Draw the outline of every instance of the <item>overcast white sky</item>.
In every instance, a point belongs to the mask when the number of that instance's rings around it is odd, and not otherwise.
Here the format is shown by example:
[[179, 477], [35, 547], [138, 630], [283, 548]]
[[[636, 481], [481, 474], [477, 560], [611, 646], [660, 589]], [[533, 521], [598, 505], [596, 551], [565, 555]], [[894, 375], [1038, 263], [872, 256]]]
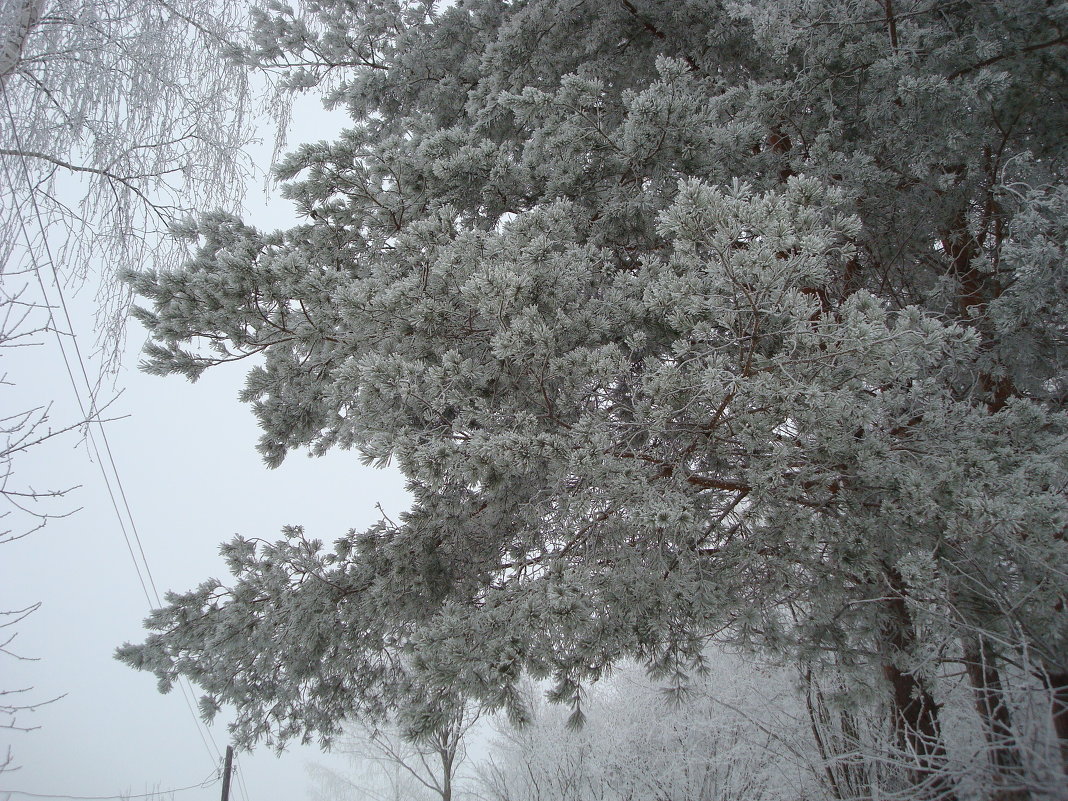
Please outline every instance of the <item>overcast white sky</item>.
[[[196, 785], [218, 768], [212, 747], [206, 747], [179, 691], [160, 696], [151, 675], [135, 672], [115, 662], [111, 654], [119, 643], [144, 639], [141, 622], [149, 610], [98, 468], [72, 437], [38, 448], [17, 463], [18, 477], [38, 489], [82, 485], [56, 508], [81, 510], [22, 540], [4, 545], [0, 554], [0, 610], [20, 608], [41, 601], [41, 608], [21, 624], [13, 648], [37, 662], [0, 661], [0, 689], [33, 685], [30, 700], [67, 695], [18, 722], [41, 727], [30, 733], [0, 732], [0, 757], [10, 742], [21, 770], [0, 775], [0, 800], [7, 791], [69, 796], [109, 796]], [[249, 409], [236, 400], [246, 368], [239, 364], [210, 371], [194, 386], [179, 377], [153, 378], [135, 370], [144, 332], [133, 323], [119, 397], [108, 413], [123, 418], [107, 424], [107, 432], [129, 504], [159, 591], [188, 589], [210, 576], [226, 577], [217, 546], [237, 533], [274, 539], [285, 524], [303, 524], [311, 536], [327, 541], [374, 521], [379, 501], [392, 518], [408, 504], [398, 473], [362, 467], [354, 453], [338, 452], [316, 460], [295, 453], [278, 470], [266, 470], [254, 448], [259, 433]], [[18, 385], [1, 396], [5, 412], [54, 400], [53, 425], [78, 419], [72, 392], [53, 338], [34, 350], [1, 356], [0, 370]], [[305, 763], [323, 760], [317, 748], [294, 749], [278, 759], [263, 746], [253, 754], [238, 755], [244, 785], [237, 781], [231, 796], [238, 801], [267, 801], [306, 798]], [[328, 118], [311, 98], [296, 111], [289, 143], [332, 137], [343, 120]], [[246, 220], [265, 229], [287, 226], [285, 201], [256, 209], [263, 192], [251, 192]], [[219, 799], [220, 785], [177, 793], [176, 801]], [[220, 752], [229, 739], [222, 720], [210, 730]], [[90, 308], [93, 287], [86, 287], [71, 304], [82, 310]], [[86, 320], [77, 323], [83, 349], [92, 343]]]

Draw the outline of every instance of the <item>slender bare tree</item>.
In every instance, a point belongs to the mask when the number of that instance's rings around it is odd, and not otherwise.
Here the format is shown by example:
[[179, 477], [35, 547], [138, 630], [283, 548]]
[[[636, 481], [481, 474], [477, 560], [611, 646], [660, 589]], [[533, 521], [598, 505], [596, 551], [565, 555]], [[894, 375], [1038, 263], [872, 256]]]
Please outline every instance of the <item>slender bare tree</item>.
[[316, 795], [324, 800], [348, 798], [355, 794], [380, 801], [411, 801], [424, 798], [430, 801], [452, 801], [467, 796], [457, 788], [457, 780], [467, 757], [467, 736], [480, 719], [480, 712], [463, 705], [432, 731], [418, 738], [405, 737], [399, 725], [388, 725], [379, 727], [354, 721], [348, 725], [335, 750], [348, 756], [354, 768], [352, 775], [346, 775], [317, 765], [312, 772], [317, 785]]
[[240, 205], [252, 166], [246, 150], [256, 135], [255, 101], [247, 68], [228, 57], [241, 33], [249, 28], [251, 4], [229, 0], [23, 0], [0, 7], [0, 207], [0, 261], [5, 269], [42, 269], [49, 280], [78, 281], [99, 270], [98, 330], [107, 366], [115, 366], [129, 294], [113, 278], [125, 269], [150, 263], [165, 266], [181, 258], [182, 248], [165, 232], [190, 209], [221, 208], [233, 211]]
[[[18, 480], [17, 462], [25, 452], [101, 418], [100, 384], [119, 364], [130, 291], [116, 278], [125, 270], [146, 265], [177, 266], [185, 247], [170, 231], [192, 209], [238, 210], [254, 168], [247, 150], [261, 126], [257, 105], [270, 87], [250, 81], [251, 69], [237, 58], [239, 40], [252, 30], [255, 4], [239, 0], [6, 0], [0, 3], [0, 357], [16, 348], [42, 345], [54, 335], [69, 339], [74, 334], [62, 292], [91, 282], [96, 288], [96, 366], [76, 363], [93, 359], [81, 351], [68, 353], [78, 383], [85, 379], [80, 415], [53, 424], [51, 397], [13, 402], [10, 388], [20, 380], [10, 363], [0, 368], [0, 388], [5, 389], [0, 424], [0, 544], [26, 536], [52, 519], [75, 511], [55, 503], [73, 487], [36, 489]], [[40, 705], [29, 688], [0, 689], [0, 728], [27, 729], [22, 719]], [[38, 606], [0, 611], [0, 657], [23, 659], [11, 647], [15, 627]], [[14, 769], [11, 753], [0, 754], [0, 771]]]

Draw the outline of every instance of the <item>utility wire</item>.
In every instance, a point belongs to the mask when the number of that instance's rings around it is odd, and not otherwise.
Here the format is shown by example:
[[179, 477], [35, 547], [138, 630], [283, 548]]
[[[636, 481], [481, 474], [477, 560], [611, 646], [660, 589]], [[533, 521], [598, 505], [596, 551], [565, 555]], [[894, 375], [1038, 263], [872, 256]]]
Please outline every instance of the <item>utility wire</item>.
[[251, 801], [251, 796], [249, 792], [246, 784], [243, 777], [243, 768], [238, 775], [239, 782], [242, 792], [245, 801]]
[[48, 794], [44, 794], [18, 790], [0, 790], [0, 794], [25, 796], [33, 798], [50, 799], [57, 799], [75, 801], [124, 801], [128, 799], [153, 798], [159, 796], [209, 787], [219, 782], [221, 778], [214, 772], [199, 783], [182, 787], [137, 794], [127, 794], [108, 796], [91, 796]]
[[[87, 411], [61, 332], [57, 325], [34, 248], [23, 218], [19, 215], [19, 223], [49, 317], [50, 326], [55, 336], [79, 409], [86, 424], [87, 439], [93, 451], [140, 584], [149, 607], [153, 609], [153, 595], [156, 609], [162, 604], [105, 430], [101, 420], [95, 420], [129, 524], [128, 531], [91, 426], [98, 411], [94, 392], [77, 339], [55, 260], [51, 251], [41, 212], [36, 199], [35, 188], [27, 166], [25, 156], [19, 156], [35, 217], [64, 315], [75, 354], [91, 402]], [[194, 720], [201, 739], [213, 762], [221, 760], [221, 752], [213, 736], [196, 713], [191, 700], [192, 689], [180, 680], [178, 684], [187, 707]], [[15, 140], [16, 148], [23, 150], [9, 98], [4, 94], [5, 107]], [[143, 575], [131, 541], [131, 531], [145, 571]], [[9, 186], [14, 186], [5, 161], [1, 161]]]
[[[91, 445], [96, 456], [113, 506], [148, 602], [152, 607], [152, 600], [138, 564], [110, 481], [104, 468], [99, 449], [92, 435], [91, 423], [98, 414], [97, 402], [65, 298], [56, 262], [51, 250], [25, 157], [21, 155], [20, 160], [34, 213], [41, 235], [41, 241], [46, 253], [76, 359], [89, 396], [89, 407], [87, 411], [53, 312], [53, 307], [49, 301], [40, 267], [35, 255], [22, 216], [19, 221], [49, 317], [52, 329], [55, 334], [80, 411], [86, 423]], [[119, 494], [123, 502], [149, 585], [158, 607], [160, 599], [126, 496], [102, 422], [96, 419]], [[8, 96], [4, 94], [4, 101], [17, 149], [23, 150]]]
[[[57, 324], [45, 285], [40, 264], [24, 221], [20, 214], [19, 223], [49, 318], [49, 325], [55, 336], [82, 418], [85, 422], [87, 439], [99, 466], [112, 504], [146, 600], [151, 608], [152, 601], [144, 575], [137, 561], [126, 525], [119, 510], [112, 484], [100, 456], [91, 425], [98, 409], [90, 388], [90, 407], [87, 411], [60, 329]], [[36, 200], [33, 183], [23, 157], [21, 163], [32, 206], [41, 235], [43, 245], [55, 282], [68, 324], [69, 335], [74, 343], [75, 355], [79, 362], [84, 380], [89, 384], [88, 377], [63, 295], [57, 269], [44, 226], [41, 212]], [[22, 149], [9, 99], [5, 93], [4, 98], [8, 118], [13, 130], [17, 148]], [[4, 161], [4, 168], [9, 187], [15, 185]], [[103, 427], [101, 423], [100, 430], [103, 437]], [[149, 583], [153, 582], [149, 575]]]
[[244, 801], [249, 801], [249, 794], [243, 778], [243, 771], [238, 755], [235, 749], [234, 756], [234, 768], [237, 779], [237, 786], [239, 793]]

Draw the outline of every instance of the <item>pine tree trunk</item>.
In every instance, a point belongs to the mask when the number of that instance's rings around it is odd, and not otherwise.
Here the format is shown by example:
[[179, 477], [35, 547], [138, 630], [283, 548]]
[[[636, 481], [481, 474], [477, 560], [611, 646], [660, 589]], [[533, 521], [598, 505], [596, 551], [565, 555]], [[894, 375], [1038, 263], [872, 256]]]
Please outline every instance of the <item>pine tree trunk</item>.
[[990, 749], [989, 755], [998, 788], [990, 796], [997, 801], [1029, 801], [1031, 793], [1021, 786], [1022, 760], [1018, 743], [1012, 729], [1009, 707], [1006, 701], [994, 652], [982, 636], [969, 635], [962, 639], [964, 663], [974, 692], [975, 703]]
[[452, 801], [452, 779], [454, 768], [455, 750], [455, 746], [450, 746], [451, 740], [447, 735], [443, 741], [445, 744], [439, 751], [439, 755], [442, 767], [442, 783], [439, 790], [442, 801]]
[[821, 691], [812, 676], [812, 671], [808, 670], [804, 675], [806, 688], [806, 703], [812, 734], [817, 747], [822, 765], [824, 785], [834, 799], [840, 800], [845, 798], [836, 773], [832, 759], [832, 754], [828, 743], [829, 721]]
[[840, 733], [836, 734], [823, 693], [811, 670], [807, 670], [804, 675], [806, 690], [806, 701], [811, 730], [822, 761], [822, 780], [826, 789], [834, 799], [852, 799], [871, 795], [871, 782], [863, 760], [855, 757], [860, 744], [859, 728], [855, 716], [848, 710], [837, 711]]
[[945, 801], [957, 801], [957, 795], [952, 781], [945, 771], [946, 751], [941, 735], [938, 706], [924, 680], [913, 672], [902, 669], [898, 660], [915, 651], [916, 641], [915, 627], [906, 602], [903, 578], [894, 567], [887, 570], [892, 592], [887, 601], [887, 618], [883, 630], [884, 640], [889, 649], [883, 665], [883, 673], [891, 687], [893, 718], [898, 748], [911, 764], [909, 771], [918, 798]]

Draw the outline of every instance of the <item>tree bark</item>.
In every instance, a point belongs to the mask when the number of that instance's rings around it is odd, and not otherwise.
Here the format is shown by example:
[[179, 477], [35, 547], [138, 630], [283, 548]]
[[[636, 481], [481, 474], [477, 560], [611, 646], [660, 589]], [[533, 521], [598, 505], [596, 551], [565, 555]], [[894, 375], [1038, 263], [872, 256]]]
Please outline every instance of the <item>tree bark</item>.
[[837, 711], [840, 732], [836, 733], [823, 693], [811, 670], [804, 672], [806, 691], [806, 702], [812, 733], [822, 760], [823, 780], [826, 788], [834, 799], [852, 799], [871, 795], [871, 783], [863, 760], [855, 756], [861, 741], [855, 716], [848, 710]]
[[990, 747], [989, 755], [998, 787], [990, 796], [997, 801], [1029, 801], [1031, 794], [1027, 789], [1021, 786], [1022, 762], [1019, 746], [1012, 728], [1009, 707], [1006, 701], [994, 651], [981, 635], [968, 635], [962, 639], [964, 662], [974, 694], [975, 705]]
[[0, 87], [2, 87], [8, 76], [13, 72], [20, 62], [26, 41], [39, 20], [44, 4], [44, 0], [24, 0], [20, 3], [12, 3], [8, 10], [0, 19], [0, 29], [3, 29], [0, 41]]
[[437, 733], [436, 749], [441, 765], [442, 780], [437, 789], [442, 801], [452, 801], [453, 790], [452, 783], [454, 773], [456, 769], [456, 759], [461, 739], [463, 735], [464, 717], [462, 713], [458, 716], [453, 716], [448, 724], [441, 727]]
[[906, 760], [911, 763], [909, 774], [918, 798], [942, 801], [957, 801], [956, 790], [945, 769], [946, 751], [941, 735], [938, 705], [924, 680], [914, 672], [901, 667], [901, 660], [915, 650], [917, 640], [914, 623], [907, 605], [904, 578], [892, 566], [887, 572], [891, 592], [886, 601], [887, 614], [883, 629], [884, 641], [889, 648], [883, 662], [883, 673], [891, 688], [893, 721], [898, 747]]

